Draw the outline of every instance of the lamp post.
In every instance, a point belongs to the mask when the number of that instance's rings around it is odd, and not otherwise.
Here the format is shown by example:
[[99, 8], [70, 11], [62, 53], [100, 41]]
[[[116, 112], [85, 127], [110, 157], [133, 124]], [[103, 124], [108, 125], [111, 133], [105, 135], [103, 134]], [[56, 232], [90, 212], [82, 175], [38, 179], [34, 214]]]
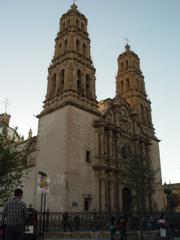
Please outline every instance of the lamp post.
[[45, 219], [46, 203], [46, 194], [48, 190], [48, 179], [47, 174], [42, 171], [40, 171], [38, 172], [39, 176], [39, 190], [41, 194], [40, 212], [39, 231], [39, 239], [42, 240], [40, 239], [44, 240], [45, 223]]

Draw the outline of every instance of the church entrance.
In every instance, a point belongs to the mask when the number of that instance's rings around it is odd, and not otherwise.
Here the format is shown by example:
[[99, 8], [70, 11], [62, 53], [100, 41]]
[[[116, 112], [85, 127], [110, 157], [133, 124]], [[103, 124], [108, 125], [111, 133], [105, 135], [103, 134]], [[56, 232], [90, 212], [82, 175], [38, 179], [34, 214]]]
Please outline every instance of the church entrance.
[[129, 188], [125, 187], [124, 189], [123, 187], [122, 194], [122, 210], [126, 212], [130, 210], [131, 210], [132, 206], [131, 192], [130, 192]]

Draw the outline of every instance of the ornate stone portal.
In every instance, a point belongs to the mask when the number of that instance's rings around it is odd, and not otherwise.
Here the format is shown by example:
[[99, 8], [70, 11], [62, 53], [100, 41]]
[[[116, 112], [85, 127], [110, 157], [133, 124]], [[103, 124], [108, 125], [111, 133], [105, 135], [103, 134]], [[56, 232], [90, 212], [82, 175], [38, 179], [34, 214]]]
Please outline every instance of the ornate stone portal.
[[[134, 52], [130, 50], [130, 46], [126, 45], [125, 52], [118, 57], [118, 70], [116, 80], [116, 96], [112, 99], [106, 99], [98, 103], [96, 99], [95, 84], [95, 69], [92, 62], [90, 54], [90, 41], [87, 29], [87, 20], [85, 16], [78, 11], [77, 7], [74, 3], [68, 12], [63, 15], [60, 20], [60, 29], [55, 40], [55, 53], [48, 70], [48, 83], [47, 91], [42, 112], [38, 115], [39, 123], [37, 141], [36, 163], [29, 176], [29, 180], [25, 178], [25, 185], [31, 184], [31, 191], [26, 192], [27, 203], [31, 198], [34, 207], [39, 208], [40, 198], [36, 189], [32, 189], [32, 184], [33, 180], [37, 186], [38, 172], [42, 171], [46, 173], [50, 179], [47, 203], [49, 209], [56, 211], [74, 211], [91, 210], [95, 209], [98, 211], [118, 211], [127, 209], [130, 198], [131, 189], [122, 184], [122, 180], [118, 170], [121, 168], [122, 148], [127, 144], [132, 143], [141, 146], [153, 168], [159, 170], [156, 176], [158, 184], [152, 200], [154, 209], [161, 210], [163, 206], [161, 187], [161, 180], [160, 161], [158, 144], [158, 140], [155, 136], [151, 118], [151, 111], [150, 102], [147, 98], [145, 90], [144, 78], [140, 69], [140, 61], [138, 57]], [[29, 198], [29, 194], [34, 197]]]

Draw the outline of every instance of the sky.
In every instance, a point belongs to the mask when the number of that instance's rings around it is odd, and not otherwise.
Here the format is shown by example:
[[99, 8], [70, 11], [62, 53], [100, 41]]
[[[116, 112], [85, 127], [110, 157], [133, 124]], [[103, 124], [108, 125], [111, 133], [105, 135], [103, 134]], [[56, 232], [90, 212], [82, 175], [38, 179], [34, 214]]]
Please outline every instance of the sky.
[[[180, 107], [178, 107], [180, 90], [180, 0], [175, 0], [78, 0], [76, 3], [80, 12], [82, 12], [88, 19], [88, 30], [91, 41], [91, 55], [96, 71], [96, 92], [98, 100], [115, 97], [115, 78], [117, 71], [117, 58], [124, 50], [125, 43], [127, 38], [132, 50], [139, 55], [141, 63], [141, 69], [145, 78], [146, 91], [151, 101], [153, 123], [156, 131], [156, 135], [160, 141], [160, 150], [162, 174], [162, 178], [163, 182], [172, 183], [180, 182], [180, 161], [179, 157], [180, 141]], [[59, 18], [72, 6], [73, 0], [5, 0], [7, 1], [0, 0], [0, 114], [5, 111], [5, 100], [8, 99], [7, 111], [11, 116], [10, 127], [17, 127], [20, 134], [27, 138], [29, 129], [32, 129], [33, 135], [37, 135], [38, 123], [36, 115], [40, 113], [42, 109], [47, 87], [48, 68], [54, 53], [55, 38], [59, 29]]]

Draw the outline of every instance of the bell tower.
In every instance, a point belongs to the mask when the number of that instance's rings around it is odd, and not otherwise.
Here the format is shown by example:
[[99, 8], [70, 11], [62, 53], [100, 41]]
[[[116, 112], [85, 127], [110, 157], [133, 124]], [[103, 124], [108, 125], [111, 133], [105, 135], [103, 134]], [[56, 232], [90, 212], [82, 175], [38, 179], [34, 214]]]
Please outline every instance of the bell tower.
[[97, 107], [95, 91], [95, 69], [92, 62], [90, 54], [90, 41], [89, 36], [87, 30], [87, 18], [83, 14], [78, 11], [77, 7], [74, 2], [69, 11], [62, 16], [60, 20], [60, 29], [55, 40], [55, 49], [54, 56], [48, 69], [48, 83], [47, 92], [44, 103], [44, 109], [41, 114], [42, 115], [46, 114], [60, 108], [65, 105], [70, 104], [84, 109], [88, 111], [97, 111]]
[[129, 45], [127, 44], [125, 47], [125, 52], [119, 55], [118, 60], [118, 70], [116, 78], [116, 94], [122, 97], [129, 103], [131, 107], [138, 115], [138, 121], [142, 123], [144, 125], [148, 127], [152, 128], [151, 107], [151, 103], [147, 96], [145, 88], [144, 76], [143, 75], [140, 68], [140, 60], [136, 53], [132, 52]]
[[[55, 40], [55, 48], [54, 55], [48, 70], [48, 77], [47, 92], [45, 98], [43, 111], [39, 114], [37, 145], [38, 150], [37, 154], [36, 177], [40, 171], [45, 172], [50, 180], [50, 185], [47, 203], [57, 211], [65, 211], [83, 210], [88, 200], [91, 211], [94, 207], [95, 203], [95, 188], [94, 184], [88, 184], [94, 182], [94, 171], [91, 165], [94, 160], [95, 144], [95, 131], [93, 126], [94, 122], [100, 115], [98, 111], [95, 90], [95, 69], [92, 62], [90, 54], [90, 41], [87, 29], [87, 19], [83, 14], [78, 11], [77, 7], [74, 3], [70, 8], [60, 19], [60, 29]], [[37, 209], [40, 204], [38, 196], [38, 191], [35, 195]]]

